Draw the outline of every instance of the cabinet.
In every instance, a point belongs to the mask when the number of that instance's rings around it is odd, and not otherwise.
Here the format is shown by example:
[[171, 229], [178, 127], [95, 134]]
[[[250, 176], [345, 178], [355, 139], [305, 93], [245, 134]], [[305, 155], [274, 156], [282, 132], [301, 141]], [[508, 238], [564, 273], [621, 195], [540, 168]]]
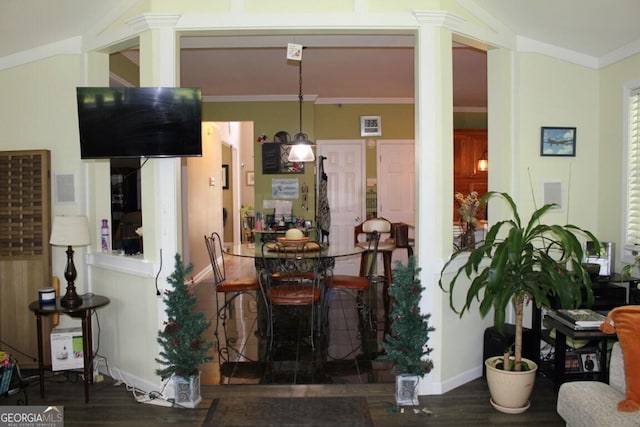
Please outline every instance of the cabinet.
[[[27, 309], [30, 302], [38, 299], [38, 289], [51, 285], [51, 247], [49, 243], [51, 218], [50, 201], [50, 152], [45, 150], [30, 150], [28, 151], [8, 151], [0, 152], [0, 349], [12, 354], [18, 362], [21, 368], [37, 367], [38, 342], [34, 333], [36, 329], [35, 317]], [[47, 344], [51, 323], [46, 323], [43, 330]], [[48, 353], [45, 359], [50, 360]]]
[[[480, 198], [488, 189], [488, 176], [487, 171], [481, 171], [477, 170], [477, 162], [480, 157], [487, 152], [487, 131], [482, 129], [475, 129], [471, 130], [454, 130], [454, 194], [458, 192], [466, 195], [473, 191], [477, 191]], [[459, 221], [459, 215], [457, 210], [457, 206], [454, 206], [454, 222]], [[478, 220], [486, 219], [485, 211], [478, 212]]]

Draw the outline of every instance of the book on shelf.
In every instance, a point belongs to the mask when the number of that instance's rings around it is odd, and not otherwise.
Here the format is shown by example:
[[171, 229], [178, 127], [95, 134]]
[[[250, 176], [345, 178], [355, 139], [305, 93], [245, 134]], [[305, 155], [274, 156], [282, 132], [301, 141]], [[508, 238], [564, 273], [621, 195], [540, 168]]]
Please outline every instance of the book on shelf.
[[591, 309], [559, 309], [555, 310], [556, 318], [562, 319], [579, 328], [592, 328], [596, 329], [605, 321], [606, 317], [603, 315]]

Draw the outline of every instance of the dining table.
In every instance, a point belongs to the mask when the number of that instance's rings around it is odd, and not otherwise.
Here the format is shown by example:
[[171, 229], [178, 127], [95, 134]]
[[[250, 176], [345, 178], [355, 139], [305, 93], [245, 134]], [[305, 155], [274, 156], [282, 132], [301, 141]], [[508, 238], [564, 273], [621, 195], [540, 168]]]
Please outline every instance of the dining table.
[[[254, 264], [259, 276], [264, 272], [269, 272], [282, 254], [273, 248], [274, 242], [267, 242], [265, 243], [245, 243], [229, 246], [224, 249], [225, 255], [229, 255], [234, 256], [254, 259]], [[332, 244], [312, 243], [319, 245], [319, 249], [306, 252], [302, 256], [313, 258], [318, 257], [318, 272], [322, 277], [326, 278], [332, 275], [336, 260], [341, 257], [358, 256], [367, 250], [366, 247], [350, 244], [341, 245], [337, 244]], [[274, 265], [270, 264], [273, 259]], [[270, 277], [267, 273], [265, 277]]]

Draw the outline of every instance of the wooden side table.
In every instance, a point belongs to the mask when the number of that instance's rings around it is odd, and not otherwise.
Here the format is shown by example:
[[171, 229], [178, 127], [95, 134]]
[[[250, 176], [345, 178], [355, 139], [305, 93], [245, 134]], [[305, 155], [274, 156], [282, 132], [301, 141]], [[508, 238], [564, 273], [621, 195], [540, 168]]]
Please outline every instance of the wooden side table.
[[83, 366], [85, 403], [89, 403], [89, 385], [93, 383], [93, 352], [92, 335], [91, 314], [92, 310], [105, 306], [111, 302], [108, 297], [97, 295], [84, 295], [80, 306], [73, 308], [67, 308], [60, 305], [60, 298], [56, 299], [55, 304], [41, 305], [39, 301], [35, 301], [29, 304], [29, 309], [36, 315], [37, 325], [38, 361], [41, 398], [45, 399], [44, 376], [44, 355], [42, 331], [42, 316], [47, 316], [58, 313], [67, 315], [74, 318], [80, 318], [82, 323], [82, 330], [84, 362]]

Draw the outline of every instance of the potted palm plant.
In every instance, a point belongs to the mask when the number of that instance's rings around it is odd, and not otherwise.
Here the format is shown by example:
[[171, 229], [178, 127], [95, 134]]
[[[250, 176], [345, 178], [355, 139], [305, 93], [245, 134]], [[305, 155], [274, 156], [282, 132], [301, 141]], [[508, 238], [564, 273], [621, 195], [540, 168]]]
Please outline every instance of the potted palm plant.
[[410, 256], [406, 265], [397, 260], [392, 273], [392, 282], [389, 288], [389, 294], [392, 299], [390, 318], [392, 322], [390, 328], [382, 344], [385, 353], [382, 359], [392, 361], [391, 371], [396, 375], [396, 402], [398, 406], [407, 405], [419, 405], [417, 389], [419, 379], [430, 372], [433, 367], [433, 363], [428, 357], [432, 350], [428, 345], [429, 333], [435, 330], [429, 323], [430, 314], [421, 314], [419, 305], [424, 288], [421, 284], [418, 276], [420, 269], [416, 267], [415, 257]]
[[[491, 403], [499, 410], [510, 413], [524, 412], [528, 407], [528, 399], [534, 384], [537, 365], [533, 361], [522, 358], [523, 313], [525, 304], [531, 301], [538, 307], [549, 307], [574, 308], [583, 304], [583, 291], [586, 290], [586, 305], [594, 303], [590, 278], [583, 265], [583, 248], [576, 235], [583, 235], [593, 241], [599, 251], [599, 242], [591, 232], [573, 225], [547, 225], [541, 223], [541, 219], [554, 205], [548, 204], [535, 211], [527, 223], [522, 222], [513, 199], [506, 193], [488, 192], [479, 201], [484, 206], [492, 197], [500, 197], [508, 203], [512, 218], [495, 223], [488, 231], [485, 239], [470, 250], [464, 248], [454, 252], [442, 269], [439, 284], [440, 288], [449, 294], [450, 307], [461, 316], [478, 300], [480, 314], [484, 317], [493, 309], [495, 327], [501, 334], [504, 328], [507, 309], [510, 302], [515, 312], [515, 341], [513, 355], [507, 352], [504, 357], [490, 358], [484, 363], [487, 368], [487, 378], [492, 398]], [[454, 287], [468, 285], [465, 301], [461, 308], [456, 307], [454, 300]], [[451, 265], [461, 262], [450, 281], [445, 278]], [[519, 382], [525, 393], [518, 397], [515, 389]], [[507, 375], [510, 379], [500, 379], [494, 383], [495, 376]], [[511, 386], [505, 391], [500, 391], [500, 384]]]
[[157, 374], [164, 380], [169, 378], [171, 387], [167, 388], [168, 399], [180, 406], [194, 408], [201, 402], [199, 365], [211, 359], [207, 354], [212, 345], [210, 341], [204, 339], [203, 335], [210, 323], [202, 312], [193, 311], [197, 300], [187, 286], [187, 278], [192, 269], [192, 265], [184, 266], [180, 254], [175, 254], [175, 271], [166, 279], [174, 288], [164, 291], [164, 300], [166, 307], [167, 319], [164, 323], [164, 329], [159, 331], [157, 339], [162, 348], [160, 357], [155, 360], [165, 367], [156, 370]]

